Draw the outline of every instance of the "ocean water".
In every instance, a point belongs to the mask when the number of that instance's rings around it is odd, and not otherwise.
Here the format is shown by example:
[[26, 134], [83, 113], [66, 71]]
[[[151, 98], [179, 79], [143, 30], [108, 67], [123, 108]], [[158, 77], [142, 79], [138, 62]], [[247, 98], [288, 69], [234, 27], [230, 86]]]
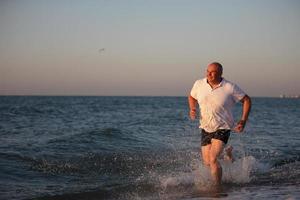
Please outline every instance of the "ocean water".
[[[276, 199], [300, 199], [300, 99], [260, 98], [253, 98], [253, 105], [248, 124], [243, 134], [232, 133], [229, 143], [234, 147], [235, 162], [229, 163], [221, 160], [223, 167], [223, 189], [217, 192], [211, 188], [210, 176], [206, 167], [202, 165], [199, 153], [200, 134], [197, 121], [191, 121], [188, 117], [187, 97], [76, 97], [0, 96], [0, 199], [160, 199]], [[241, 114], [241, 103], [233, 109], [237, 120]]]

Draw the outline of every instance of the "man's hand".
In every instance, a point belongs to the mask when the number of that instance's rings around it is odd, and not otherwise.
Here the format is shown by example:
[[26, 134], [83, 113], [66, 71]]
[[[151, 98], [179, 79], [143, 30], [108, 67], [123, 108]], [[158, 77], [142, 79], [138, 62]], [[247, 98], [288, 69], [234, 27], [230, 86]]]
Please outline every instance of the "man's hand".
[[189, 115], [192, 120], [195, 120], [196, 118], [197, 113], [196, 115], [196, 109], [192, 109], [192, 111], [191, 109]]
[[234, 129], [235, 132], [240, 133], [244, 130], [244, 129], [246, 122], [245, 120], [240, 120], [237, 124]]

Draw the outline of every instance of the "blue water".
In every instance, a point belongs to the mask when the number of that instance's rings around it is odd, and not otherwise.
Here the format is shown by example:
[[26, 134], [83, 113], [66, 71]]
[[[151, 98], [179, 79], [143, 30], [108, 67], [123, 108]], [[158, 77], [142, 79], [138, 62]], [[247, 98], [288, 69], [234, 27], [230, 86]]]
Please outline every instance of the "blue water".
[[[223, 178], [224, 186], [221, 193], [215, 193], [209, 188], [210, 178], [207, 170], [201, 163], [199, 152], [200, 133], [198, 129], [198, 121], [189, 121], [187, 101], [186, 97], [72, 97], [0, 96], [0, 199], [165, 199], [206, 199], [211, 196], [227, 199], [300, 199], [300, 99], [260, 98], [253, 98], [253, 108], [245, 132], [241, 134], [232, 133], [229, 143], [234, 147], [235, 163], [222, 162], [224, 174]], [[240, 116], [241, 105], [236, 105], [234, 112], [237, 120]]]

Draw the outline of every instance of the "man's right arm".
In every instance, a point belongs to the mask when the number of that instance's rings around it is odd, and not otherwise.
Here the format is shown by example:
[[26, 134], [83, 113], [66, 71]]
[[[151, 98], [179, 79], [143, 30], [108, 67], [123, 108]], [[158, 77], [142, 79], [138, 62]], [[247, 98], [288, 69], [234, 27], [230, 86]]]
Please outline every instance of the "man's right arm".
[[241, 120], [239, 121], [237, 125], [234, 129], [235, 131], [239, 133], [243, 131], [249, 115], [251, 108], [252, 103], [251, 102], [251, 98], [247, 95], [245, 95], [242, 99], [241, 101], [243, 105], [242, 114]]
[[190, 95], [188, 97], [189, 106], [190, 112], [189, 110], [189, 115], [192, 120], [196, 119], [197, 107], [197, 100]]

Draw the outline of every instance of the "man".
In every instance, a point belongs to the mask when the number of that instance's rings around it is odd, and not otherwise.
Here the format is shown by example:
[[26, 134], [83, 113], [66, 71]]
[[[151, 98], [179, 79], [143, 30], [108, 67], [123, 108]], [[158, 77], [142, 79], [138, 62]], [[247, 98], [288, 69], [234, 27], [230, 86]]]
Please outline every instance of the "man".
[[[199, 80], [195, 82], [188, 98], [190, 111], [190, 117], [193, 121], [196, 117], [197, 111], [196, 107], [198, 102], [200, 111], [200, 128], [202, 129], [201, 144], [202, 157], [204, 164], [210, 167], [211, 175], [214, 183], [217, 187], [221, 184], [222, 174], [222, 169], [218, 159], [219, 156], [222, 152], [229, 138], [231, 129], [240, 134], [244, 129], [251, 107], [251, 98], [243, 92], [237, 85], [228, 81], [222, 77], [223, 68], [220, 63], [215, 62], [208, 65], [206, 74], [206, 78]], [[243, 106], [242, 116], [239, 122], [234, 127], [234, 122], [232, 114], [232, 108], [236, 102], [242, 102]]]

